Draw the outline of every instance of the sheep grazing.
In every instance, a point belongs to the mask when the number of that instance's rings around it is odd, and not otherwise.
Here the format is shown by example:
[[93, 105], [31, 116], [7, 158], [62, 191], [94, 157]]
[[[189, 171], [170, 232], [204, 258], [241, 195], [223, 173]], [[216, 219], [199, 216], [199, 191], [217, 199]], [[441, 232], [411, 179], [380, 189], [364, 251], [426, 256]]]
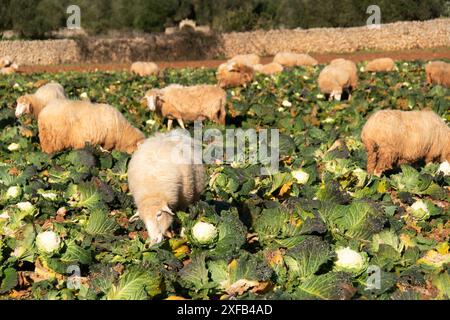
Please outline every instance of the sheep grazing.
[[283, 71], [284, 69], [282, 65], [274, 62], [270, 63], [265, 65], [259, 64], [253, 66], [254, 70], [259, 73], [261, 73], [267, 75], [271, 75], [279, 73]]
[[16, 73], [18, 71], [19, 67], [17, 64], [13, 64], [8, 67], [1, 68], [0, 70], [0, 74], [8, 75]]
[[162, 241], [166, 232], [172, 223], [175, 210], [185, 210], [188, 205], [198, 200], [205, 187], [205, 170], [201, 160], [201, 146], [193, 140], [185, 130], [176, 130], [166, 133], [158, 133], [141, 144], [131, 158], [128, 168], [128, 178], [129, 188], [134, 198], [138, 212], [130, 221], [134, 220], [138, 217], [144, 222], [152, 244], [158, 243]]
[[254, 54], [247, 54], [243, 55], [237, 55], [230, 59], [228, 62], [229, 63], [236, 62], [234, 63], [242, 64], [247, 66], [251, 66], [253, 67], [255, 65], [260, 64], [260, 58], [258, 55]]
[[223, 88], [228, 88], [233, 87], [244, 86], [248, 83], [252, 81], [254, 77], [254, 68], [246, 65], [234, 62], [230, 63], [226, 63], [222, 64], [218, 67], [217, 76], [219, 86]]
[[0, 74], [9, 75], [17, 72], [19, 68], [19, 66], [13, 62], [12, 58], [8, 57], [4, 57], [0, 59]]
[[355, 89], [357, 87], [358, 81], [358, 70], [356, 64], [352, 61], [340, 58], [336, 59], [335, 59], [330, 62], [330, 65], [338, 66], [344, 69], [349, 73], [350, 77], [350, 84], [351, 90]]
[[395, 165], [399, 165], [409, 163], [413, 163], [424, 158], [426, 163], [438, 160], [442, 162], [446, 161], [450, 161], [450, 129], [436, 113], [427, 110], [416, 111], [382, 110], [373, 114], [368, 120], [362, 130], [361, 137], [367, 152], [367, 171], [371, 174], [381, 176], [382, 172], [391, 168]]
[[348, 90], [350, 93], [351, 83], [351, 77], [349, 72], [345, 69], [339, 66], [335, 65], [328, 65], [323, 69], [319, 75], [318, 80], [318, 85], [320, 89], [324, 94], [329, 95], [329, 100], [336, 99], [334, 100], [340, 101], [344, 90]]
[[16, 117], [19, 117], [23, 114], [33, 114], [34, 118], [38, 118], [39, 114], [46, 105], [53, 100], [58, 99], [65, 99], [67, 98], [63, 88], [60, 84], [55, 82], [51, 82], [42, 86], [33, 94], [29, 94], [19, 97], [17, 101], [17, 105], [15, 113]]
[[0, 58], [0, 69], [1, 69], [11, 66], [13, 63], [13, 59], [8, 56]]
[[394, 60], [390, 58], [378, 58], [380, 59], [375, 59], [369, 62], [366, 66], [365, 71], [370, 72], [389, 72], [395, 70], [396, 68]]
[[69, 148], [80, 149], [84, 148], [86, 143], [94, 145], [99, 145], [106, 150], [117, 150], [131, 154], [145, 138], [144, 134], [139, 130], [131, 125], [120, 112], [111, 106], [106, 104], [95, 104], [85, 101], [58, 100], [53, 100], [39, 113], [38, 120], [39, 137], [42, 151], [49, 154]]
[[217, 86], [211, 85], [184, 86], [173, 84], [161, 89], [152, 89], [147, 92], [143, 100], [148, 106], [151, 111], [155, 111], [158, 115], [168, 119], [168, 128], [170, 131], [174, 119], [176, 119], [180, 126], [184, 129], [184, 121], [192, 122], [197, 120], [201, 121], [208, 119], [221, 125], [225, 124], [227, 95], [225, 91]]
[[450, 64], [440, 61], [433, 61], [426, 64], [425, 68], [426, 76], [426, 80], [428, 84], [435, 84], [450, 87]]
[[314, 66], [318, 64], [318, 61], [309, 55], [307, 54], [301, 54], [289, 52], [281, 52], [276, 54], [273, 60], [273, 61], [286, 67], [305, 66]]
[[158, 76], [160, 71], [158, 65], [152, 62], [134, 62], [131, 66], [130, 70], [131, 72], [132, 73], [142, 77], [149, 76], [154, 76], [152, 75]]

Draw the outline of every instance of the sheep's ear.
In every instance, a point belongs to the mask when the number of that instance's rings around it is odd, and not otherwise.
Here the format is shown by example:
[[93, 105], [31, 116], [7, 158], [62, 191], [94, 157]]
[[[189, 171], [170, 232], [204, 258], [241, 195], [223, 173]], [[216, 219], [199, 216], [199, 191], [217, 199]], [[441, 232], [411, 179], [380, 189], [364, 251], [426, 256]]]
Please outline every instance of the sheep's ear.
[[171, 209], [166, 205], [160, 209], [157, 214], [157, 219], [160, 220], [161, 218], [163, 213], [167, 213], [171, 215], [175, 215]]

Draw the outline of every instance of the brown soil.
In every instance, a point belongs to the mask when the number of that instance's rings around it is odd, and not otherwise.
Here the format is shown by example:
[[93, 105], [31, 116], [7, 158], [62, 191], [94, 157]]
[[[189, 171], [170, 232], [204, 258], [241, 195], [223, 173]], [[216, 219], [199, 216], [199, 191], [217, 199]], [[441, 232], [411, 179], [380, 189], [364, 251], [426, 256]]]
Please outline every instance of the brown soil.
[[[421, 60], [450, 59], [450, 48], [440, 48], [436, 49], [422, 49], [388, 52], [362, 52], [335, 54], [310, 54], [321, 63], [327, 63], [336, 58], [343, 57], [357, 62], [370, 60], [382, 57], [389, 57], [395, 60], [409, 61], [416, 60]], [[52, 73], [74, 71], [123, 71], [129, 69], [130, 64], [122, 63], [114, 63], [110, 64], [85, 64], [63, 65], [33, 66], [20, 66], [21, 73], [32, 73], [41, 72]], [[199, 60], [197, 61], [157, 61], [158, 65], [162, 68], [185, 68], [189, 67], [194, 68], [204, 67], [209, 68], [216, 68], [226, 60]], [[262, 59], [263, 63], [267, 63], [272, 61], [272, 57], [266, 57]]]

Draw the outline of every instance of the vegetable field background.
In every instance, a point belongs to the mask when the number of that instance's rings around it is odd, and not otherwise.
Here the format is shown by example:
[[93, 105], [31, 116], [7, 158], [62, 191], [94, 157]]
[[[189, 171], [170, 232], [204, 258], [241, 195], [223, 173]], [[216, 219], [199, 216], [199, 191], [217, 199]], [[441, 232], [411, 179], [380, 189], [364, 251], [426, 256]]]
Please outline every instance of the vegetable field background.
[[[290, 69], [273, 77], [258, 76], [247, 88], [228, 90], [229, 102], [226, 128], [278, 128], [280, 132], [280, 172], [270, 176], [260, 176], [258, 166], [236, 163], [208, 165], [208, 187], [200, 202], [190, 207], [188, 212], [178, 212], [172, 238], [150, 248], [145, 241], [147, 235], [142, 222], [128, 222], [136, 210], [128, 190], [126, 173], [129, 156], [118, 152], [106, 153], [92, 146], [76, 151], [68, 151], [49, 156], [40, 152], [36, 122], [24, 117], [19, 120], [14, 117], [14, 102], [20, 95], [34, 91], [45, 81], [55, 80], [63, 85], [70, 98], [89, 97], [92, 101], [109, 103], [118, 109], [148, 136], [157, 131], [165, 131], [162, 121], [139, 103], [146, 90], [172, 83], [188, 84], [215, 83], [215, 69], [166, 69], [162, 78], [138, 78], [126, 73], [66, 73], [4, 76], [0, 81], [0, 297], [6, 299], [164, 299], [168, 298], [221, 299], [449, 299], [450, 176], [438, 173], [439, 164], [403, 166], [378, 178], [369, 176], [365, 170], [366, 156], [359, 134], [367, 116], [378, 109], [393, 108], [405, 110], [430, 108], [450, 122], [450, 90], [439, 86], [430, 87], [425, 84], [424, 61], [397, 63], [399, 71], [383, 74], [360, 73], [360, 83], [351, 101], [327, 102], [320, 93], [315, 82], [322, 67]], [[217, 228], [217, 236], [206, 245], [193, 239], [191, 230], [197, 221], [209, 222]], [[217, 127], [206, 122], [205, 128]]]

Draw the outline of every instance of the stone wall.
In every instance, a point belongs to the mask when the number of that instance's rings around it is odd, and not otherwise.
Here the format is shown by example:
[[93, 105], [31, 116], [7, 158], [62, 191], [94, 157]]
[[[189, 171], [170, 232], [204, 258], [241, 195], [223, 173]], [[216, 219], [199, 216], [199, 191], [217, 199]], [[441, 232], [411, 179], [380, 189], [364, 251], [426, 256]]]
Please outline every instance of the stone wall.
[[73, 40], [19, 41], [0, 41], [0, 57], [8, 55], [15, 59], [19, 64], [40, 65], [78, 63], [129, 62], [139, 60], [155, 60], [159, 61], [180, 60], [211, 59], [219, 57], [230, 57], [237, 54], [254, 53], [264, 56], [270, 56], [282, 51], [306, 52], [315, 53], [341, 53], [365, 50], [388, 51], [442, 47], [450, 47], [450, 18], [443, 18], [421, 22], [401, 22], [382, 25], [380, 29], [370, 29], [366, 27], [346, 28], [323, 28], [303, 30], [279, 30], [246, 32], [242, 33], [210, 34], [189, 31], [168, 35], [162, 33], [158, 34], [150, 34], [134, 38], [124, 37], [107, 38], [95, 37], [90, 37]]

